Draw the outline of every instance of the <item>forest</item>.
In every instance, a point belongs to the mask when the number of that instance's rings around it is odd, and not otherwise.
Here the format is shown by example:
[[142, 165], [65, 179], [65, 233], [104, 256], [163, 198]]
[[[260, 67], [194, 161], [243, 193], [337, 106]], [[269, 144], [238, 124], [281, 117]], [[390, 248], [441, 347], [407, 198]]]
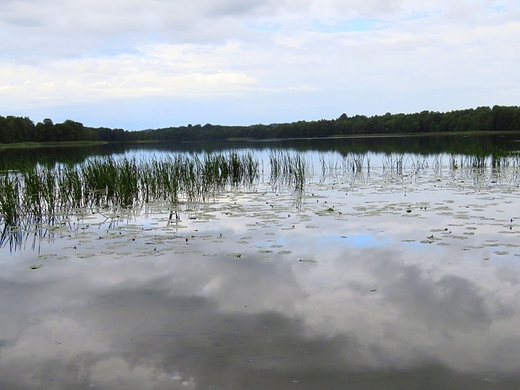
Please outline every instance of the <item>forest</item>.
[[259, 124], [247, 126], [230, 126], [206, 124], [163, 128], [152, 130], [130, 131], [122, 129], [98, 128], [88, 127], [79, 122], [67, 120], [62, 123], [54, 123], [49, 117], [35, 124], [29, 117], [0, 116], [0, 144], [35, 142], [92, 141], [119, 142], [156, 141], [203, 141], [237, 139], [263, 139], [310, 138], [361, 135], [421, 134], [428, 133], [520, 131], [520, 106], [494, 106], [492, 107], [480, 107], [443, 113], [430, 111], [407, 114], [393, 114], [389, 113], [369, 117], [362, 115], [349, 116], [344, 113], [336, 119], [274, 124]]

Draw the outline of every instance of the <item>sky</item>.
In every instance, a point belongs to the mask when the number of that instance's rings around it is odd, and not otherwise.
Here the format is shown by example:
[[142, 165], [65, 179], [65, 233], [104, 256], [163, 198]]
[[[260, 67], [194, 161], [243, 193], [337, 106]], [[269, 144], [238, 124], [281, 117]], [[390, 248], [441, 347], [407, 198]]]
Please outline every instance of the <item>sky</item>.
[[495, 105], [520, 105], [520, 0], [412, 0], [75, 0], [3, 0], [0, 15], [0, 115], [28, 116], [36, 123], [47, 117], [58, 123], [70, 118], [89, 126], [133, 130], [197, 124], [248, 125], [338, 118], [342, 114], [382, 115], [386, 113], [407, 113], [425, 110], [441, 112]]

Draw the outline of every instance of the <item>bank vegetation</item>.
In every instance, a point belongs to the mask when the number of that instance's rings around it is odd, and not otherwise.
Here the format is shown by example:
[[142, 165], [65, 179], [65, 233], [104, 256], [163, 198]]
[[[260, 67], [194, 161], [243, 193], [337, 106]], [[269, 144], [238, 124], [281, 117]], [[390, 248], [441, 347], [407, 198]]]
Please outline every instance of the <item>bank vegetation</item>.
[[0, 116], [0, 144], [75, 142], [106, 142], [205, 141], [239, 139], [262, 139], [307, 138], [367, 135], [438, 134], [452, 133], [520, 131], [520, 106], [495, 106], [445, 112], [424, 111], [410, 114], [393, 114], [389, 113], [369, 117], [364, 115], [349, 116], [345, 114], [340, 115], [337, 119], [312, 121], [301, 121], [290, 123], [259, 124], [247, 126], [228, 126], [207, 124], [203, 125], [199, 124], [150, 130], [128, 131], [123, 129], [99, 128], [88, 127], [79, 122], [67, 120], [62, 123], [54, 123], [49, 117], [35, 124], [29, 117]]

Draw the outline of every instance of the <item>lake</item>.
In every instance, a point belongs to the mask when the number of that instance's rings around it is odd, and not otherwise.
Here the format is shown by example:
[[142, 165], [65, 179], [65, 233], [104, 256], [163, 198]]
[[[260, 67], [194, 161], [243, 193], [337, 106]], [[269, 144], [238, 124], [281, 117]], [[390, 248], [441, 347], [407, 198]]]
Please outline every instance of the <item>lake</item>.
[[[258, 177], [249, 185], [228, 186], [202, 201], [138, 202], [132, 208], [78, 209], [60, 217], [59, 223], [29, 226], [2, 234], [0, 288], [0, 389], [477, 389], [520, 389], [520, 157], [520, 133], [497, 136], [462, 136], [271, 141], [267, 142], [123, 145], [71, 148], [48, 148], [0, 151], [0, 159], [11, 161], [21, 158], [34, 164], [81, 164], [97, 156], [149, 160], [171, 155], [203, 156], [207, 153], [251, 153], [258, 162]], [[292, 181], [273, 177], [272, 157], [278, 153], [301, 157], [305, 164], [305, 182], [301, 188]]]

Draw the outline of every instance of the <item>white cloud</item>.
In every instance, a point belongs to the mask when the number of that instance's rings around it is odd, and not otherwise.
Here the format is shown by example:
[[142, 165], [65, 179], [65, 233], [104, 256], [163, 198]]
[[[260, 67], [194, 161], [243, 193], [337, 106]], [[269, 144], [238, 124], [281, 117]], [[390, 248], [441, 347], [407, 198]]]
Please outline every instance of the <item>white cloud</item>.
[[53, 61], [38, 66], [30, 65], [20, 66], [5, 64], [0, 67], [0, 74], [4, 80], [1, 91], [12, 99], [23, 101], [27, 96], [31, 96], [32, 104], [56, 104], [65, 96], [74, 103], [103, 99], [126, 98], [149, 96], [183, 96], [189, 98], [218, 93], [229, 94], [255, 84], [255, 78], [236, 70], [231, 69], [225, 59], [226, 55], [233, 56], [233, 48], [228, 46], [201, 48], [188, 45], [180, 46], [157, 45], [144, 47], [135, 54], [124, 54], [108, 57], [86, 58], [69, 60]]
[[[516, 66], [520, 59], [514, 47], [518, 47], [520, 34], [520, 6], [516, 0], [459, 1], [435, 0], [419, 3], [408, 0], [360, 0], [350, 1], [328, 0], [176, 1], [112, 1], [84, 0], [76, 2], [40, 0], [31, 2], [6, 0], [0, 18], [0, 102], [4, 109], [22, 113], [25, 109], [50, 105], [71, 106], [77, 113], [78, 105], [112, 99], [167, 97], [195, 99], [218, 95], [230, 97], [230, 111], [237, 112], [243, 103], [272, 98], [287, 106], [287, 120], [318, 119], [343, 112], [373, 114], [395, 110], [409, 112], [419, 109], [448, 110], [480, 105], [515, 104], [520, 97], [518, 72]], [[300, 100], [310, 118], [298, 118], [294, 99]], [[251, 118], [250, 123], [272, 121], [267, 111], [262, 117]], [[313, 108], [312, 102], [317, 100], [323, 103]], [[323, 112], [323, 104], [330, 108]], [[208, 102], [200, 101], [201, 108]]]

